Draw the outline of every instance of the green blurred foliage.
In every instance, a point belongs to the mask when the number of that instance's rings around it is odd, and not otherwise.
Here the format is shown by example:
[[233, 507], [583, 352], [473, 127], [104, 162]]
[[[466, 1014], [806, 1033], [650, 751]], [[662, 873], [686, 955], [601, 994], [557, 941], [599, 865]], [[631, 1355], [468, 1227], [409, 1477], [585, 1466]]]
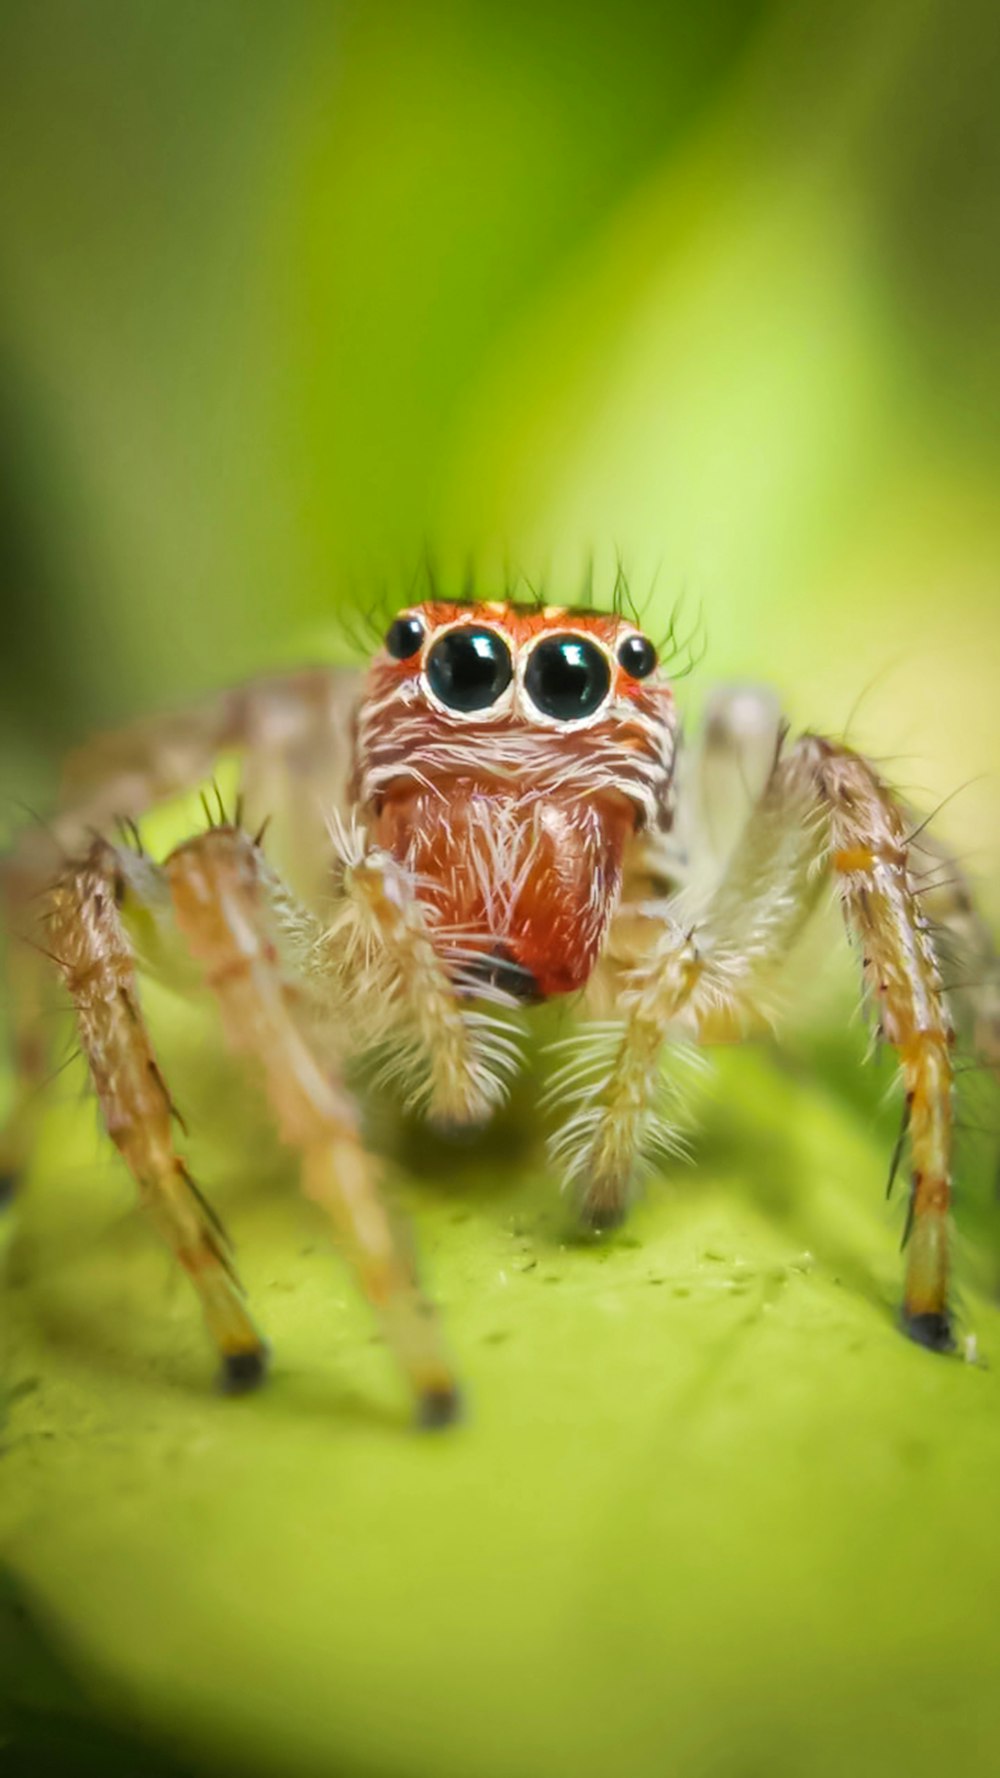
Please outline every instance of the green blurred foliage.
[[[457, 577], [471, 558], [492, 591], [506, 560], [573, 591], [591, 551], [608, 585], [619, 548], [657, 626], [682, 594], [708, 633], [702, 676], [773, 676], [796, 720], [851, 732], [927, 805], [965, 785], [940, 818], [998, 911], [1000, 464], [1000, 37], [993, 0], [679, 5], [318, 4], [318, 0], [2, 0], [0, 7], [0, 824], [50, 791], [60, 750], [90, 730], [315, 647], [387, 580], [403, 589], [426, 547]], [[360, 1310], [261, 1184], [239, 1208], [250, 1281], [287, 1364], [267, 1399], [230, 1410], [208, 1399], [190, 1305], [165, 1316], [158, 1257], [123, 1216], [128, 1188], [95, 1149], [88, 1114], [56, 1108], [20, 1253], [40, 1267], [8, 1327], [15, 1385], [4, 1430], [4, 1536], [43, 1603], [44, 1637], [0, 1612], [11, 1705], [0, 1732], [0, 1770], [159, 1770], [131, 1722], [181, 1725], [187, 1749], [356, 1771], [662, 1770], [665, 1747], [692, 1772], [991, 1771], [996, 1740], [995, 1373], [925, 1360], [890, 1332], [897, 1260], [876, 1198], [893, 1132], [856, 1074], [860, 1041], [821, 1050], [824, 1087], [803, 1087], [793, 1063], [730, 1058], [707, 1116], [704, 1177], [641, 1213], [637, 1246], [563, 1256], [531, 1152], [415, 1157], [427, 1176], [413, 1203], [481, 1418], [450, 1447], [405, 1442]], [[982, 1264], [971, 1322], [996, 1340], [995, 1281]], [[507, 1260], [525, 1225], [540, 1263], [513, 1281]], [[94, 1673], [114, 1729], [86, 1726]], [[795, 1268], [805, 1246], [816, 1252], [816, 1281]], [[211, 1176], [227, 1179], [224, 1127]]]
[[[403, 587], [427, 544], [456, 572], [472, 557], [491, 586], [504, 559], [574, 588], [591, 549], [606, 576], [616, 547], [664, 614], [682, 591], [706, 614], [707, 673], [777, 673], [796, 717], [840, 727], [872, 676], [891, 670], [865, 706], [860, 738], [913, 760], [913, 782], [934, 796], [1000, 761], [990, 648], [996, 642], [1000, 261], [995, 195], [999, 148], [995, 11], [989, 4], [644, 6], [346, 5], [5, 0], [0, 80], [4, 276], [0, 290], [0, 441], [5, 642], [0, 668], [4, 792], [41, 781], [58, 746], [94, 727], [295, 653], [302, 636], [386, 579]], [[988, 799], [970, 792], [953, 825], [962, 844], [981, 844]]]
[[[237, 1240], [241, 1271], [276, 1354], [270, 1387], [251, 1399], [220, 1401], [195, 1307], [133, 1207], [128, 1181], [100, 1157], [91, 1109], [69, 1097], [49, 1117], [38, 1175], [11, 1238], [5, 1282], [6, 1414], [1, 1436], [0, 1540], [41, 1631], [4, 1671], [22, 1737], [80, 1718], [88, 1690], [116, 1731], [107, 1761], [143, 1729], [224, 1772], [448, 1778], [592, 1778], [605, 1773], [838, 1778], [846, 1771], [988, 1778], [1000, 1729], [995, 1601], [1000, 1569], [994, 1498], [1000, 1451], [1000, 1311], [975, 1287], [983, 1261], [963, 1253], [963, 1332], [977, 1335], [980, 1363], [934, 1359], [897, 1333], [899, 1205], [888, 1218], [880, 1199], [896, 1118], [858, 1077], [859, 1032], [816, 1068], [761, 1052], [727, 1056], [698, 1089], [699, 1165], [660, 1184], [613, 1243], [571, 1245], [533, 1123], [515, 1114], [472, 1148], [414, 1142], [381, 1111], [377, 1132], [404, 1194], [469, 1395], [467, 1423], [438, 1439], [408, 1433], [406, 1395], [315, 1212], [297, 1198], [292, 1170], [246, 1115], [209, 1119], [185, 1088], [202, 1174]], [[62, 1668], [84, 1679], [55, 1684], [43, 1652], [51, 1636]]]

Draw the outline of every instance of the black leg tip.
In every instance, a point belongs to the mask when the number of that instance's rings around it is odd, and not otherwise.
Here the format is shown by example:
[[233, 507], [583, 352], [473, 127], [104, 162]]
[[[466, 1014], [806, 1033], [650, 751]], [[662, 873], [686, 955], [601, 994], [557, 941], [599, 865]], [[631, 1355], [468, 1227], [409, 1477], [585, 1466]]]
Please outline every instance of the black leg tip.
[[434, 1431], [443, 1429], [457, 1422], [462, 1416], [462, 1397], [456, 1385], [431, 1389], [422, 1394], [417, 1404], [416, 1419], [419, 1430]]
[[928, 1312], [912, 1314], [904, 1309], [902, 1315], [903, 1330], [910, 1339], [929, 1350], [940, 1353], [952, 1353], [956, 1345], [949, 1315], [945, 1312]]
[[17, 1175], [12, 1171], [0, 1171], [0, 1211], [12, 1203], [16, 1194], [18, 1183]]
[[629, 1207], [627, 1202], [608, 1202], [582, 1203], [580, 1210], [580, 1221], [585, 1231], [596, 1236], [601, 1236], [619, 1229], [626, 1221]]
[[227, 1395], [240, 1395], [250, 1392], [262, 1384], [267, 1374], [269, 1355], [267, 1347], [263, 1347], [224, 1355], [219, 1378], [221, 1392]]

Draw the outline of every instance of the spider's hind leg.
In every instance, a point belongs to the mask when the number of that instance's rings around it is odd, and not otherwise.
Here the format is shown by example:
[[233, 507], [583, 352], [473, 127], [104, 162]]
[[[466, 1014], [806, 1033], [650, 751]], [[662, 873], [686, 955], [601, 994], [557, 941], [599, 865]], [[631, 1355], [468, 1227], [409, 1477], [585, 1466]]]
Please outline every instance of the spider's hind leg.
[[[136, 862], [103, 840], [96, 840], [82, 860], [68, 868], [51, 893], [47, 939], [74, 1002], [83, 1051], [87, 1058], [105, 1126], [136, 1181], [142, 1202], [199, 1294], [205, 1321], [221, 1355], [221, 1385], [230, 1392], [246, 1389], [264, 1377], [267, 1350], [250, 1317], [224, 1232], [177, 1152], [173, 1141], [173, 1106], [146, 1028], [138, 996], [135, 960], [121, 906], [135, 892], [127, 873]], [[145, 864], [152, 886], [159, 873]]]

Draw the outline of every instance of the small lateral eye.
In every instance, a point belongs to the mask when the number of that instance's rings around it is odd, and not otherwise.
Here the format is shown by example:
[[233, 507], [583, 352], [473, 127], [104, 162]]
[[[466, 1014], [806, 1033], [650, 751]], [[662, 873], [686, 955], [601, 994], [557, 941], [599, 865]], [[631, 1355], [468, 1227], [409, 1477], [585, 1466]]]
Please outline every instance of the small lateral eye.
[[640, 679], [647, 677], [653, 672], [657, 664], [657, 652], [647, 637], [639, 634], [632, 634], [622, 641], [617, 651], [617, 659], [619, 664], [630, 677]]
[[487, 709], [497, 701], [510, 684], [513, 673], [510, 651], [502, 636], [488, 628], [469, 625], [450, 630], [433, 643], [426, 660], [426, 676], [431, 689], [443, 705], [464, 713]]
[[595, 713], [603, 703], [610, 689], [611, 676], [607, 660], [602, 650], [589, 639], [573, 635], [551, 636], [537, 644], [530, 656], [524, 678], [525, 691], [538, 710], [548, 716], [561, 721], [581, 720]]
[[385, 647], [391, 657], [398, 660], [410, 658], [419, 651], [425, 637], [425, 627], [421, 618], [412, 614], [396, 617], [385, 636]]

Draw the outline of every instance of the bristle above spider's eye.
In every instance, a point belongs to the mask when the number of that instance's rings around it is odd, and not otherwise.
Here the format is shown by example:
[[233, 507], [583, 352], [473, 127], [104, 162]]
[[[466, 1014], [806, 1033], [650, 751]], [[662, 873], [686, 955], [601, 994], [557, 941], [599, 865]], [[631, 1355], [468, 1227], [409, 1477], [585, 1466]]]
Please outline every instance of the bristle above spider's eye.
[[426, 676], [431, 689], [440, 702], [452, 709], [465, 713], [486, 709], [497, 701], [510, 684], [513, 672], [510, 651], [502, 636], [490, 629], [464, 625], [448, 631], [431, 646], [426, 663]]
[[657, 665], [657, 654], [655, 648], [648, 638], [640, 634], [632, 634], [622, 641], [617, 651], [617, 660], [625, 672], [632, 678], [641, 679], [649, 676]]
[[410, 658], [417, 653], [422, 645], [426, 631], [423, 619], [411, 614], [397, 617], [391, 625], [385, 637], [385, 648], [392, 658], [399, 660]]
[[538, 710], [544, 714], [562, 721], [580, 720], [595, 713], [607, 697], [611, 681], [610, 669], [605, 653], [593, 642], [577, 635], [548, 637], [532, 650], [524, 677], [525, 691]]

